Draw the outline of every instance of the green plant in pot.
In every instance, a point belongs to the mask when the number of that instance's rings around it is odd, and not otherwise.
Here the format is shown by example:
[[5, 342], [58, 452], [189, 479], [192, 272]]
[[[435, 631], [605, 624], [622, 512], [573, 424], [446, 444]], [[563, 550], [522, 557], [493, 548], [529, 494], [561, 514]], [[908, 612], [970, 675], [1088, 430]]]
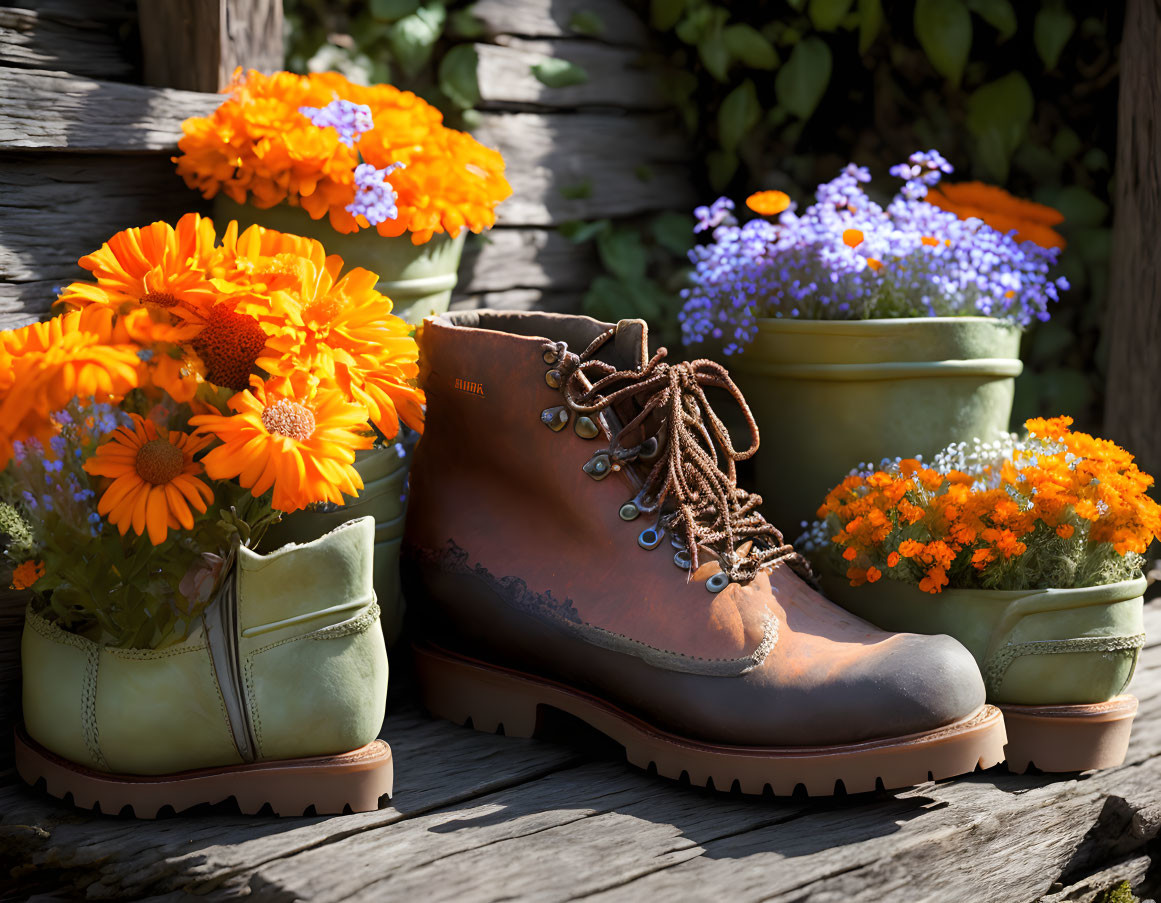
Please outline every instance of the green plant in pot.
[[1161, 530], [1161, 508], [1146, 493], [1154, 481], [1136, 467], [1131, 456], [1113, 443], [1070, 430], [1070, 417], [1028, 420], [1026, 435], [953, 444], [925, 463], [914, 457], [860, 466], [830, 491], [798, 547], [812, 558], [829, 596], [859, 616], [886, 629], [955, 636], [977, 657], [991, 703], [1003, 709], [1008, 733], [1007, 760], [1012, 770], [1079, 771], [1119, 764], [1124, 757], [1138, 700], [1126, 693], [1144, 640], [1142, 554]]
[[775, 523], [798, 524], [809, 518], [823, 493], [845, 473], [851, 460], [879, 460], [902, 446], [928, 456], [953, 441], [975, 436], [994, 437], [1007, 430], [1019, 360], [1020, 327], [1048, 316], [1047, 307], [1068, 284], [1049, 275], [1058, 252], [989, 226], [977, 214], [962, 218], [925, 200], [927, 193], [951, 167], [937, 152], [918, 153], [891, 172], [905, 179], [903, 190], [883, 208], [863, 190], [870, 173], [852, 164], [818, 190], [816, 203], [799, 214], [782, 192], [759, 192], [746, 202], [760, 216], [740, 225], [727, 198], [698, 209], [696, 231], [710, 232], [713, 242], [692, 249], [693, 272], [680, 317], [684, 342], [693, 349], [705, 347], [728, 358], [730, 370], [750, 401], [765, 440], [755, 461], [758, 486]]
[[389, 85], [361, 86], [334, 72], [304, 75], [282, 72], [266, 75], [238, 70], [228, 98], [208, 117], [187, 119], [175, 163], [187, 184], [215, 202], [215, 219], [263, 226], [318, 239], [349, 263], [379, 274], [378, 290], [393, 300], [396, 314], [413, 324], [447, 309], [467, 231], [480, 232], [494, 225], [496, 205], [511, 193], [501, 155], [465, 133], [444, 126], [441, 112], [414, 94]]

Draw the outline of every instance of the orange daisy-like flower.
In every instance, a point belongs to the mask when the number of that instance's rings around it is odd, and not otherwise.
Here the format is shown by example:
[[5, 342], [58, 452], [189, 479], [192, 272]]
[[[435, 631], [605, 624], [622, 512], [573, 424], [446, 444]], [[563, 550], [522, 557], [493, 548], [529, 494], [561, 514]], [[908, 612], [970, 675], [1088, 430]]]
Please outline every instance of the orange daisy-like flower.
[[160, 221], [145, 227], [126, 229], [116, 234], [99, 250], [79, 259], [80, 266], [90, 271], [96, 279], [96, 283], [77, 282], [66, 287], [59, 302], [70, 308], [79, 308], [94, 304], [107, 305], [119, 310], [141, 305], [155, 311], [168, 311], [180, 320], [199, 322], [203, 310], [214, 302], [219, 292], [210, 282], [204, 268], [216, 242], [213, 222], [193, 212], [182, 217], [175, 227]]
[[749, 208], [760, 215], [769, 216], [780, 214], [789, 208], [791, 201], [789, 195], [784, 192], [775, 190], [768, 190], [754, 193], [747, 197], [746, 204]]
[[31, 588], [46, 572], [45, 564], [38, 560], [28, 560], [20, 564], [13, 570], [11, 588], [17, 590], [26, 590]]
[[169, 530], [192, 529], [194, 520], [191, 508], [203, 514], [214, 495], [212, 488], [200, 477], [203, 467], [193, 460], [195, 454], [209, 444], [210, 439], [175, 431], [162, 435], [155, 422], [132, 413], [133, 428], [119, 427], [83, 466], [87, 473], [113, 480], [99, 500], [97, 513], [106, 516], [123, 536], [131, 527], [138, 535], [147, 535], [154, 547], [165, 543]]
[[253, 380], [251, 388], [234, 396], [228, 404], [234, 415], [209, 414], [195, 415], [190, 421], [199, 433], [220, 441], [203, 459], [207, 474], [214, 479], [236, 479], [257, 498], [273, 488], [272, 507], [288, 513], [321, 501], [343, 504], [343, 495], [356, 496], [363, 483], [353, 465], [356, 450], [370, 447], [373, 441], [367, 430], [367, 410], [349, 403], [338, 390], [324, 386], [312, 389], [308, 379], [300, 375], [292, 379]]
[[1016, 241], [1031, 241], [1045, 248], [1064, 248], [1067, 242], [1053, 227], [1063, 222], [1063, 214], [1051, 207], [1015, 197], [1000, 187], [977, 182], [966, 182], [957, 184], [943, 183], [929, 190], [925, 200], [940, 208], [956, 214], [960, 219], [978, 218], [1001, 233], [1015, 232]]
[[864, 234], [860, 229], [849, 228], [844, 230], [842, 237], [843, 242], [852, 249], [863, 243], [864, 239]]

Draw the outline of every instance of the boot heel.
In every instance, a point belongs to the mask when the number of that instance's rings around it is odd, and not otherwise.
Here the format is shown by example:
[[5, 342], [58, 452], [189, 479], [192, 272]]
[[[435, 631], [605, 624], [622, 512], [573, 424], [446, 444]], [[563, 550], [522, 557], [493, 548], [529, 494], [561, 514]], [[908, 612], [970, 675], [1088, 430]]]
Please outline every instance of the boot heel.
[[422, 702], [432, 715], [463, 725], [470, 719], [475, 730], [490, 733], [502, 732], [507, 737], [531, 738], [537, 727], [538, 701], [527, 687], [501, 673], [468, 667], [448, 658], [432, 655], [423, 646], [415, 645], [414, 660]]
[[1075, 705], [1026, 706], [1022, 705], [999, 705], [1004, 717], [1008, 740], [1005, 750], [1008, 769], [1015, 773], [1024, 773], [1031, 765], [1045, 772], [1076, 772], [1114, 767], [1123, 763], [1127, 750], [1133, 720], [1139, 703], [1133, 695], [1123, 695], [1103, 703]]

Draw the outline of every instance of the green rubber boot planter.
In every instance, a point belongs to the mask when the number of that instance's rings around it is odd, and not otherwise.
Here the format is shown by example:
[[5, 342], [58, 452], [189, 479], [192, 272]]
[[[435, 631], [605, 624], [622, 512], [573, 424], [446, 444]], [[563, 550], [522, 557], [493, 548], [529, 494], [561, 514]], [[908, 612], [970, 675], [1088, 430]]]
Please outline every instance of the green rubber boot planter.
[[115, 814], [130, 806], [137, 817], [152, 818], [166, 805], [177, 811], [234, 797], [243, 813], [256, 813], [267, 803], [278, 815], [300, 815], [310, 808], [320, 814], [375, 810], [381, 796], [392, 792], [393, 764], [389, 745], [376, 738], [382, 726], [389, 670], [371, 580], [372, 518], [360, 518], [307, 545], [287, 547], [264, 556], [240, 547], [236, 566], [187, 639], [166, 648], [143, 650], [102, 646], [52, 625], [29, 608], [22, 641], [24, 727], [16, 733], [16, 767], [30, 785], [43, 779], [51, 796], [71, 794], [77, 806]]
[[446, 312], [457, 280], [457, 273], [467, 233], [465, 228], [454, 238], [439, 232], [423, 245], [413, 245], [409, 233], [387, 239], [371, 228], [345, 234], [334, 231], [326, 217], [315, 221], [302, 208], [281, 204], [265, 209], [237, 203], [220, 193], [214, 200], [214, 221], [220, 232], [230, 220], [237, 220], [242, 230], [253, 224], [319, 240], [328, 253], [341, 255], [346, 267], [362, 267], [378, 274], [381, 279], [376, 288], [394, 302], [394, 314], [416, 326], [428, 315]]
[[759, 424], [763, 441], [755, 460], [756, 478], [767, 517], [791, 530], [813, 517], [820, 500], [857, 464], [896, 456], [901, 448], [928, 457], [951, 443], [977, 437], [986, 438], [1008, 430], [1015, 379], [1023, 367], [1019, 359], [1020, 331], [999, 320], [975, 317], [936, 317], [854, 321], [759, 319], [758, 336], [745, 352], [727, 361], [730, 372], [743, 391]]
[[276, 549], [287, 543], [303, 543], [313, 541], [351, 518], [369, 516], [375, 520], [373, 585], [381, 612], [381, 622], [388, 647], [393, 647], [402, 629], [405, 611], [400, 586], [399, 559], [406, 509], [406, 481], [410, 463], [410, 450], [402, 457], [397, 447], [373, 449], [357, 452], [355, 465], [365, 485], [358, 497], [341, 506], [329, 506], [292, 513], [268, 531], [261, 543], [262, 549]]
[[1124, 760], [1138, 700], [1125, 694], [1144, 643], [1143, 598], [1146, 580], [1141, 578], [1095, 587], [1022, 591], [946, 589], [935, 595], [887, 578], [853, 588], [845, 579], [825, 576], [821, 580], [828, 596], [855, 614], [886, 630], [951, 635], [974, 654], [984, 678], [989, 702], [1003, 710], [1008, 734], [1006, 753], [1009, 769], [1022, 774], [1031, 764], [1045, 772], [1072, 772], [1116, 766]]

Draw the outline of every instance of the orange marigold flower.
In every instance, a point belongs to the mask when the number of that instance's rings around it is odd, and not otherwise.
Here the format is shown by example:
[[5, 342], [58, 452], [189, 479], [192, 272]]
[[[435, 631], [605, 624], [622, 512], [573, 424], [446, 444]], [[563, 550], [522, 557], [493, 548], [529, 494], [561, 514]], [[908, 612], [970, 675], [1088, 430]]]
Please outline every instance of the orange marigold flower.
[[877, 272], [881, 269], [883, 265], [881, 261], [875, 258], [867, 257], [867, 264], [873, 271]]
[[974, 182], [953, 184], [944, 182], [928, 191], [925, 199], [935, 206], [956, 214], [960, 219], [979, 218], [997, 231], [1005, 233], [1015, 231], [1016, 241], [1031, 241], [1046, 248], [1064, 248], [1067, 242], [1052, 227], [1063, 222], [1063, 214], [1051, 207], [1015, 197], [1000, 187]]
[[784, 192], [775, 190], [767, 190], [751, 194], [746, 200], [746, 205], [752, 210], [760, 215], [769, 216], [780, 214], [789, 208], [791, 201], [789, 195]]
[[869, 566], [866, 571], [866, 581], [869, 583], [873, 583], [879, 580], [882, 576], [882, 572], [877, 568], [873, 566]]
[[933, 567], [927, 571], [926, 576], [920, 581], [919, 586], [920, 590], [933, 594], [940, 593], [943, 587], [948, 584], [948, 580], [945, 570], [940, 567]]
[[888, 554], [887, 563], [888, 567], [893, 568], [897, 565], [900, 559], [900, 553], [893, 551]]
[[854, 561], [858, 553], [854, 547], [847, 547], [844, 551], [842, 556], [845, 560], [850, 561]]
[[906, 558], [912, 558], [922, 554], [925, 548], [924, 544], [915, 540], [908, 539], [903, 541], [899, 547], [899, 554]]
[[18, 565], [13, 571], [12, 576], [11, 588], [17, 590], [28, 590], [45, 574], [45, 564], [38, 560], [27, 560]]
[[864, 233], [860, 230], [852, 228], [847, 228], [842, 234], [842, 239], [845, 244], [852, 249], [863, 243], [864, 239]]
[[309, 380], [301, 375], [291, 378], [274, 378], [267, 382], [254, 378], [249, 389], [238, 393], [228, 403], [234, 415], [200, 414], [189, 419], [197, 432], [221, 441], [202, 460], [211, 479], [236, 479], [257, 498], [273, 488], [272, 506], [287, 513], [317, 502], [344, 503], [344, 495], [356, 496], [363, 483], [353, 465], [356, 450], [371, 447], [366, 409], [348, 402], [336, 388], [326, 386], [312, 387]]
[[939, 240], [933, 237], [925, 236], [921, 238], [922, 244], [926, 246], [937, 246], [940, 244]]
[[1055, 531], [1058, 536], [1065, 540], [1069, 539], [1074, 535], [1075, 529], [1073, 525], [1069, 524], [1061, 524], [1056, 527]]
[[98, 514], [105, 515], [123, 536], [130, 527], [139, 535], [147, 535], [154, 546], [164, 543], [170, 530], [193, 529], [194, 519], [190, 509], [203, 513], [214, 496], [213, 490], [199, 477], [203, 466], [193, 459], [211, 440], [176, 431], [160, 432], [155, 422], [131, 413], [132, 427], [118, 427], [84, 464], [85, 471], [93, 475], [107, 477], [112, 481], [104, 491], [98, 503]]
[[862, 568], [852, 566], [846, 570], [846, 576], [849, 581], [851, 586], [859, 586], [867, 582], [867, 571]]

